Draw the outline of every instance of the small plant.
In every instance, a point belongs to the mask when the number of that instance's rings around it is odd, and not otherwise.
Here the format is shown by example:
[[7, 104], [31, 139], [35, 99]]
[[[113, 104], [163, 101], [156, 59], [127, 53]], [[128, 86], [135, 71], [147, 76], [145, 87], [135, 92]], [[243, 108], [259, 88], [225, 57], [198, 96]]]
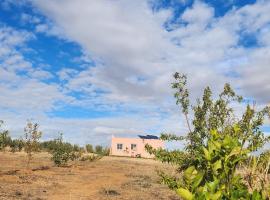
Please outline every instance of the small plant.
[[28, 121], [26, 126], [24, 130], [25, 134], [25, 139], [24, 144], [25, 144], [24, 148], [26, 153], [27, 153], [27, 167], [29, 167], [30, 162], [32, 159], [33, 153], [38, 151], [39, 149], [39, 139], [41, 138], [42, 134], [42, 132], [37, 129], [39, 129], [39, 125], [37, 123], [33, 123], [30, 121]]

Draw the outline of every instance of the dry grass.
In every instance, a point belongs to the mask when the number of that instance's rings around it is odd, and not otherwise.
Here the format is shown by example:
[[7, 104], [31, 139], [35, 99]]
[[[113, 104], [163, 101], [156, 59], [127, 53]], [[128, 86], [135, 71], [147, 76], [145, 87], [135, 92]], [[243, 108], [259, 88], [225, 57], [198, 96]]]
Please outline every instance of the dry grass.
[[22, 199], [29, 200], [41, 200], [45, 199], [56, 200], [89, 200], [93, 199], [98, 200], [123, 200], [127, 199], [134, 200], [141, 200], [145, 199], [150, 200], [178, 200], [177, 196], [165, 186], [158, 183], [159, 179], [156, 173], [156, 169], [164, 169], [168, 171], [173, 170], [170, 166], [167, 166], [153, 160], [115, 157], [105, 157], [100, 160], [94, 162], [80, 161], [70, 167], [60, 168], [54, 166], [50, 159], [50, 155], [46, 153], [40, 153], [35, 155], [30, 169], [26, 169], [26, 155], [22, 153], [12, 153], [6, 152], [0, 154], [0, 200]]

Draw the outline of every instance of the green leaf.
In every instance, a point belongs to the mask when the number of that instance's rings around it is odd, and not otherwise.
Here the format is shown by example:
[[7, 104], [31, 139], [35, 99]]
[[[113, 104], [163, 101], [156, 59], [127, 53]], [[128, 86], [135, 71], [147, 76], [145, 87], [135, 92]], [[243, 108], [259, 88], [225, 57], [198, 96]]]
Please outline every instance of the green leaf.
[[203, 172], [199, 172], [196, 176], [193, 181], [192, 188], [194, 189], [198, 187], [203, 179], [204, 175], [204, 173]]
[[203, 149], [204, 155], [206, 160], [210, 161], [211, 159], [210, 153], [209, 152], [204, 146]]
[[216, 193], [211, 195], [211, 200], [217, 200], [221, 198], [222, 194], [222, 193], [223, 192], [220, 191], [216, 192]]
[[213, 165], [213, 170], [216, 174], [219, 168], [220, 170], [222, 168], [222, 164], [221, 160], [217, 160]]
[[194, 166], [192, 166], [188, 168], [184, 171], [184, 177], [186, 180], [190, 180], [194, 179], [197, 174], [197, 171]]
[[183, 188], [178, 188], [177, 191], [176, 191], [179, 196], [185, 200], [193, 200], [194, 198], [193, 194], [188, 190]]
[[207, 182], [206, 184], [209, 191], [214, 192], [216, 189], [219, 183], [219, 180], [216, 179], [215, 181], [211, 182]]

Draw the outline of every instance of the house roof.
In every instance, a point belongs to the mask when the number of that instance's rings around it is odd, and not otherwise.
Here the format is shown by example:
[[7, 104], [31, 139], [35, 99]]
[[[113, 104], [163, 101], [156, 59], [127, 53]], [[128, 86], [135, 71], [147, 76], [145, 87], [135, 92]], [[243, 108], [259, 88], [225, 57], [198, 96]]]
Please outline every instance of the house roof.
[[137, 135], [142, 139], [159, 139], [159, 137], [152, 135], [144, 135], [146, 136], [142, 135]]

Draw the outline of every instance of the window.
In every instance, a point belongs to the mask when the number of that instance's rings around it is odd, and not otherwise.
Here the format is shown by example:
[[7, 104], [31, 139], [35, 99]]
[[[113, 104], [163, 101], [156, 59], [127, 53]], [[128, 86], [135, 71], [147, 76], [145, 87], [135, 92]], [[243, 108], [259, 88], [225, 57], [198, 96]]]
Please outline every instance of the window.
[[136, 151], [137, 147], [137, 145], [135, 144], [131, 144], [131, 150], [132, 150]]
[[117, 150], [122, 150], [123, 148], [123, 144], [117, 144]]

